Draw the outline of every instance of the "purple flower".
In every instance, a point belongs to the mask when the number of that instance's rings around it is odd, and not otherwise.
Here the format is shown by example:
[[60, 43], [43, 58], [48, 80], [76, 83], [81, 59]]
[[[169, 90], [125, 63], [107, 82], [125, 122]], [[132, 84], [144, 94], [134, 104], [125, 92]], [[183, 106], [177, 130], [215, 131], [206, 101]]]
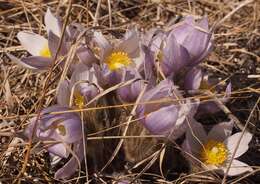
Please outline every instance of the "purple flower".
[[202, 18], [202, 19], [197, 22], [195, 21], [193, 16], [187, 16], [183, 21], [172, 26], [169, 35], [173, 34], [178, 44], [179, 44], [187, 50], [189, 54], [190, 58], [189, 65], [194, 66], [198, 64], [202, 59], [206, 57], [211, 50], [213, 45], [212, 40], [212, 34], [209, 29], [207, 17]]
[[141, 92], [144, 86], [144, 81], [140, 75], [135, 69], [130, 69], [126, 70], [125, 74], [122, 79], [122, 82], [127, 82], [127, 81], [135, 79], [135, 81], [128, 85], [121, 87], [118, 90], [117, 88], [117, 93], [120, 99], [124, 102], [135, 102], [137, 98]]
[[181, 95], [173, 84], [170, 80], [166, 79], [167, 80], [162, 81], [155, 87], [145, 92], [141, 101], [141, 105], [139, 105], [136, 112], [138, 117], [143, 119], [139, 120], [151, 133], [156, 134], [163, 135], [173, 140], [179, 138], [185, 131], [187, 124], [187, 120], [195, 114], [197, 105], [187, 100], [183, 100]]
[[[70, 80], [64, 80], [60, 85], [58, 89], [57, 96], [57, 100], [59, 105], [67, 106], [72, 105], [77, 107], [78, 108], [83, 108], [86, 103], [87, 103], [99, 94], [100, 90], [100, 89], [97, 85], [97, 80], [93, 68], [88, 67], [81, 63], [76, 66], [74, 71], [73, 72]], [[70, 103], [70, 99], [71, 99], [73, 103], [71, 105]]]
[[[66, 56], [68, 53], [72, 45], [83, 30], [81, 26], [75, 24], [67, 25], [58, 55], [57, 52], [58, 48], [61, 37], [62, 24], [59, 17], [55, 17], [51, 12], [49, 8], [48, 8], [44, 18], [45, 23], [48, 36], [48, 39], [38, 34], [31, 32], [26, 31], [22, 31], [17, 34], [17, 37], [21, 44], [32, 56], [22, 58], [20, 59], [10, 54], [7, 54], [11, 60], [24, 67], [30, 69], [39, 71], [44, 70], [48, 70], [54, 61], [56, 54], [59, 56]], [[93, 59], [91, 50], [84, 44], [86, 43], [81, 43], [77, 49], [76, 54], [80, 62], [87, 64], [90, 67], [95, 60], [90, 60]], [[65, 62], [60, 62], [62, 66]]]
[[[51, 145], [47, 145], [47, 149], [49, 153], [57, 156], [61, 158], [68, 158], [70, 154], [70, 147], [72, 146], [75, 154], [71, 158], [66, 164], [55, 173], [55, 179], [62, 179], [70, 177], [74, 173], [78, 167], [78, 163], [77, 160], [81, 161], [83, 159], [83, 155], [82, 134], [81, 120], [77, 113], [70, 112], [58, 114], [49, 114], [55, 112], [59, 112], [71, 110], [69, 108], [57, 105], [55, 105], [44, 109], [40, 112], [40, 117], [36, 123], [36, 116], [30, 120], [30, 124], [25, 128], [25, 134], [29, 139], [32, 135], [34, 125], [35, 127], [35, 141], [58, 141], [60, 142]], [[74, 157], [77, 156], [77, 158]]]
[[[209, 77], [209, 76], [202, 72], [200, 68], [196, 67], [193, 67], [187, 74], [185, 78], [184, 84], [184, 88], [187, 90], [209, 90], [214, 93], [218, 93], [222, 90], [218, 89], [222, 86], [221, 85], [217, 85], [217, 82], [210, 78]], [[208, 99], [203, 102], [202, 100], [198, 108], [198, 114], [203, 115], [201, 114], [210, 113], [215, 113], [219, 111], [220, 111], [220, 109], [214, 101], [215, 100], [208, 100]], [[223, 97], [219, 98], [221, 102], [226, 103], [230, 97], [231, 95], [231, 83], [229, 83], [226, 87], [225, 92]]]
[[[58, 18], [55, 17], [48, 8], [44, 18], [45, 23], [47, 32], [48, 34], [48, 39], [47, 39], [40, 35], [35, 33], [26, 31], [22, 31], [17, 34], [18, 39], [23, 47], [33, 56], [31, 56], [19, 59], [14, 56], [10, 54], [8, 54], [11, 60], [24, 67], [34, 70], [44, 70], [48, 69], [53, 61], [53, 58], [57, 50], [60, 35], [61, 37], [61, 23]], [[66, 53], [66, 46], [63, 44], [61, 48], [61, 53]]]
[[162, 71], [166, 77], [179, 73], [183, 68], [187, 67], [191, 67], [197, 65], [201, 60], [207, 56], [210, 51], [212, 47], [211, 33], [209, 32], [208, 23], [206, 18], [204, 18], [197, 23], [192, 16], [188, 16], [181, 22], [170, 27], [170, 31], [164, 32], [159, 30], [150, 32], [147, 37], [151, 39], [150, 42], [145, 41], [146, 45], [154, 52], [156, 58], [159, 62], [161, 66]]
[[112, 45], [100, 32], [95, 32], [93, 40], [98, 46], [100, 50], [99, 51], [100, 65], [95, 65], [96, 74], [99, 84], [104, 88], [110, 87], [120, 82], [123, 74], [123, 70], [125, 67], [134, 65], [134, 59], [139, 56], [139, 40], [138, 36], [137, 31], [133, 29], [134, 30], [128, 30], [125, 34], [124, 39], [117, 43]]
[[[213, 170], [217, 170], [222, 173], [227, 171], [227, 167], [231, 161], [231, 157], [235, 150], [242, 132], [234, 133], [236, 134], [231, 135], [233, 126], [233, 122], [226, 122], [220, 123], [214, 126], [207, 134], [202, 125], [194, 120], [194, 121], [190, 123], [190, 127], [186, 134], [186, 138], [182, 146], [184, 150], [192, 155], [194, 157], [187, 156], [191, 163], [196, 164], [201, 164], [206, 169]], [[241, 141], [235, 154], [234, 160], [232, 160], [231, 166], [228, 175], [233, 176], [241, 174], [248, 171], [253, 171], [250, 166], [236, 159], [246, 152], [248, 149], [248, 145], [252, 138], [252, 136], [250, 133], [246, 132], [243, 136]], [[194, 159], [197, 158], [198, 160]]]

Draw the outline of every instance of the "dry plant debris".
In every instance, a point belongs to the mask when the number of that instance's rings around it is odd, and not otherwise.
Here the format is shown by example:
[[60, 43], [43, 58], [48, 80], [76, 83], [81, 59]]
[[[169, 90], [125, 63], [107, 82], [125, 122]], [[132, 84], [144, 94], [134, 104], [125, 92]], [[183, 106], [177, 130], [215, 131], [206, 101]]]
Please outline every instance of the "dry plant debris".
[[[200, 0], [195, 1], [147, 0], [89, 0], [85, 1], [75, 0], [58, 1], [52, 0], [31, 1], [27, 0], [0, 1], [0, 82], [0, 183], [174, 183], [260, 183], [260, 113], [259, 108], [260, 88], [260, 3], [256, 0], [232, 0], [228, 1]], [[176, 31], [190, 15], [202, 23], [183, 28], [180, 32]], [[179, 38], [190, 29], [197, 33], [181, 43]], [[241, 164], [246, 168], [233, 168], [232, 163]], [[31, 42], [27, 38], [35, 38], [36, 34], [43, 36]], [[206, 20], [209, 25], [209, 30], [204, 26]], [[110, 47], [105, 39], [112, 43]], [[184, 64], [188, 60], [193, 63]], [[166, 56], [172, 57], [170, 61]]]

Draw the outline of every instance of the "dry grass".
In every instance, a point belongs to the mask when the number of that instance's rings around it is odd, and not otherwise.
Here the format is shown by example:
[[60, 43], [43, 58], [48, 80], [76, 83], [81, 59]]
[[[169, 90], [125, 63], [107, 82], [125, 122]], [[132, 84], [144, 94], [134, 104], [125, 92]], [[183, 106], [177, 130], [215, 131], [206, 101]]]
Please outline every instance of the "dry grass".
[[[57, 69], [53, 72], [37, 73], [24, 69], [10, 61], [4, 53], [9, 52], [21, 57], [27, 53], [19, 45], [16, 35], [20, 30], [28, 30], [44, 34], [43, 17], [47, 6], [69, 22], [78, 22], [91, 29], [100, 29], [111, 37], [121, 37], [126, 29], [133, 25], [137, 25], [140, 30], [146, 30], [152, 27], [161, 27], [166, 28], [170, 23], [177, 22], [184, 16], [188, 14], [193, 14], [199, 17], [207, 14], [211, 26], [215, 25], [215, 49], [202, 64], [203, 68], [222, 80], [230, 79], [232, 83], [232, 99], [227, 105], [228, 109], [218, 116], [205, 120], [215, 122], [231, 114], [235, 118], [241, 129], [245, 127], [254, 134], [248, 154], [241, 158], [255, 168], [255, 172], [242, 176], [227, 179], [226, 183], [260, 183], [260, 176], [259, 171], [260, 167], [260, 113], [259, 109], [260, 77], [260, 3], [256, 0], [244, 1], [234, 0], [226, 1], [204, 0], [193, 1], [149, 0], [145, 1], [131, 0], [122, 1], [116, 0], [90, 0], [84, 1], [76, 0], [72, 1], [71, 8], [67, 16], [66, 12], [70, 5], [70, 0], [58, 1], [52, 0], [40, 1], [18, 0], [4, 1], [0, 0], [0, 65], [1, 69], [0, 78], [1, 83], [0, 94], [0, 183], [63, 183], [52, 178], [56, 168], [51, 168], [48, 154], [44, 152], [37, 153], [37, 145], [31, 144], [28, 148], [28, 143], [16, 138], [24, 128], [29, 118], [36, 115], [43, 108], [55, 103], [56, 89], [63, 72]], [[189, 169], [183, 161], [178, 144], [166, 143], [152, 135], [148, 135], [142, 127], [138, 127], [134, 116], [128, 115], [136, 104], [115, 104], [105, 105], [101, 102], [100, 107], [91, 109], [87, 108], [85, 111], [96, 115], [95, 120], [91, 120], [94, 124], [101, 121], [104, 125], [92, 128], [87, 138], [88, 154], [88, 181], [95, 183], [110, 183], [129, 178], [134, 179], [138, 184], [141, 180], [145, 183], [222, 183], [222, 178], [212, 172], [193, 171], [189, 173]], [[86, 170], [83, 166], [80, 179], [75, 173], [75, 178], [66, 182], [70, 183], [83, 183], [86, 179]], [[115, 117], [109, 117], [112, 121], [106, 119], [106, 113], [113, 113]], [[115, 118], [117, 113], [125, 113], [125, 117]], [[105, 96], [104, 92], [100, 97]]]

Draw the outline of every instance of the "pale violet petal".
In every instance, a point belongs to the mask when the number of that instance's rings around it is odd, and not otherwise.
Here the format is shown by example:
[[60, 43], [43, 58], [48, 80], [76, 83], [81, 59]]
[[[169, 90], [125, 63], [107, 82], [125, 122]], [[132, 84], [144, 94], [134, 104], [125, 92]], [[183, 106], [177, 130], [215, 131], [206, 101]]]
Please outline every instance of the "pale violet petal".
[[228, 121], [230, 122], [223, 122], [216, 125], [211, 129], [208, 135], [208, 139], [210, 139], [222, 142], [228, 137], [231, 135], [233, 127], [233, 121]]
[[63, 158], [67, 158], [69, 156], [69, 152], [67, 151], [66, 146], [62, 143], [57, 143], [59, 144], [55, 144], [49, 147], [48, 146], [48, 151], [53, 154]]
[[50, 8], [48, 8], [44, 17], [44, 22], [46, 26], [47, 33], [49, 34], [50, 30], [51, 31], [56, 35], [59, 37], [61, 36], [61, 23], [58, 19], [58, 18], [55, 17], [50, 10]]
[[186, 138], [187, 144], [189, 145], [190, 149], [193, 154], [198, 155], [201, 150], [202, 146], [202, 144], [206, 142], [207, 140], [207, 135], [202, 124], [198, 122], [194, 119], [190, 119], [188, 126], [187, 125]]
[[[248, 149], [248, 145], [252, 138], [252, 134], [248, 132], [245, 132], [241, 140], [238, 148], [235, 154], [235, 157], [233, 158], [236, 158], [240, 156], [245, 153]], [[239, 132], [227, 138], [224, 142], [226, 145], [231, 155], [232, 154], [233, 154], [235, 150], [239, 140], [242, 135], [242, 132]]]
[[45, 70], [49, 69], [52, 63], [52, 59], [50, 58], [43, 57], [39, 56], [33, 56], [22, 58], [20, 59], [12, 55], [7, 53], [8, 57], [14, 62], [19, 65], [26, 68], [37, 71], [44, 70]]
[[[253, 171], [252, 167], [251, 167], [247, 164], [243, 162], [239, 161], [235, 159], [234, 159], [231, 164], [231, 166], [228, 173], [228, 176], [234, 176], [242, 174], [246, 172], [251, 172]], [[226, 173], [227, 171], [227, 167], [222, 167], [223, 172]]]
[[[78, 161], [81, 162], [83, 160], [84, 156], [84, 147], [82, 141], [78, 142], [80, 143], [74, 144], [74, 148], [73, 150], [75, 154], [66, 164], [55, 173], [55, 178], [58, 179], [64, 179], [69, 177], [76, 172], [76, 171], [79, 166], [78, 163], [79, 165]], [[77, 157], [77, 158], [75, 157], [76, 155]]]
[[125, 35], [125, 39], [120, 42], [122, 43], [119, 43], [116, 49], [117, 50], [121, 50], [125, 52], [132, 58], [138, 57], [139, 55], [139, 39], [137, 31], [134, 29], [130, 30], [128, 30]]
[[47, 47], [48, 47], [48, 40], [42, 36], [31, 32], [22, 31], [17, 34], [17, 37], [21, 44], [31, 55], [36, 56], [40, 56], [40, 54], [41, 50]]
[[184, 86], [186, 90], [198, 90], [200, 87], [203, 75], [202, 70], [200, 68], [196, 67], [195, 67], [191, 69], [187, 74], [184, 81]]
[[67, 106], [69, 105], [70, 95], [69, 82], [66, 80], [65, 80], [61, 82], [58, 88], [57, 95], [57, 101], [59, 105], [63, 106]]

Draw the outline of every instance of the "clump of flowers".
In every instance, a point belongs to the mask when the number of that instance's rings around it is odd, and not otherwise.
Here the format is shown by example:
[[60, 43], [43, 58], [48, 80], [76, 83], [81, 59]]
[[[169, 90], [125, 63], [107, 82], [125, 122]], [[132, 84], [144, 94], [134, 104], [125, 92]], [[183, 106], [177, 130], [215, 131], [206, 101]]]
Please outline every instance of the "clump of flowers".
[[[82, 134], [85, 127], [91, 127], [95, 133], [99, 131], [96, 127], [104, 125], [107, 129], [121, 126], [119, 121], [129, 116], [137, 118], [140, 127], [152, 134], [160, 135], [171, 142], [181, 139], [183, 150], [188, 154], [187, 158], [192, 163], [210, 170], [221, 170], [222, 173], [227, 171], [227, 166], [231, 163], [228, 175], [233, 176], [252, 170], [251, 166], [236, 159], [248, 150], [248, 145], [253, 136], [249, 133], [245, 133], [235, 155], [235, 160], [231, 160], [231, 155], [234, 153], [238, 138], [242, 135], [241, 131], [232, 135], [233, 122], [216, 123], [208, 133], [205, 129], [203, 123], [198, 123], [195, 114], [211, 115], [221, 110], [214, 99], [208, 98], [202, 102], [196, 95], [209, 92], [215, 95], [222, 103], [226, 103], [231, 95], [231, 82], [224, 87], [215, 82], [206, 73], [202, 71], [199, 65], [213, 48], [213, 32], [209, 29], [207, 17], [197, 20], [192, 16], [188, 16], [178, 23], [171, 26], [164, 30], [160, 29], [152, 29], [145, 33], [139, 32], [136, 28], [127, 30], [123, 38], [115, 40], [109, 40], [99, 31], [95, 30], [86, 36], [84, 27], [76, 24], [71, 24], [66, 27], [58, 54], [58, 44], [62, 36], [62, 24], [59, 18], [54, 16], [48, 8], [44, 18], [48, 38], [32, 32], [24, 31], [19, 32], [17, 37], [21, 44], [31, 55], [20, 59], [11, 54], [7, 54], [13, 61], [26, 68], [39, 71], [49, 70], [55, 59], [63, 61], [72, 47], [76, 47], [74, 54], [70, 59], [73, 64], [68, 66], [70, 72], [65, 73], [62, 81], [58, 81], [55, 98], [58, 105], [53, 105], [42, 110], [39, 117], [32, 118], [25, 130], [25, 135], [29, 138], [33, 137], [35, 141], [43, 141], [43, 148], [49, 152], [51, 156], [55, 155], [62, 159], [71, 157], [69, 161], [55, 173], [55, 179], [65, 179], [71, 177], [76, 171], [85, 154], [83, 143], [86, 135]], [[129, 108], [124, 108], [118, 113], [113, 110], [103, 108], [102, 117], [92, 126], [88, 120], [92, 118], [90, 114], [81, 112], [89, 108], [98, 109], [98, 105], [111, 106], [113, 105], [123, 107], [127, 103], [133, 103]], [[88, 150], [99, 149], [89, 144]], [[98, 103], [89, 103], [95, 101], [97, 97], [101, 99]], [[58, 69], [63, 70], [64, 62]], [[131, 114], [128, 110], [134, 107]], [[51, 141], [53, 144], [44, 144]], [[81, 37], [86, 39], [77, 39]]]

